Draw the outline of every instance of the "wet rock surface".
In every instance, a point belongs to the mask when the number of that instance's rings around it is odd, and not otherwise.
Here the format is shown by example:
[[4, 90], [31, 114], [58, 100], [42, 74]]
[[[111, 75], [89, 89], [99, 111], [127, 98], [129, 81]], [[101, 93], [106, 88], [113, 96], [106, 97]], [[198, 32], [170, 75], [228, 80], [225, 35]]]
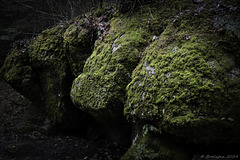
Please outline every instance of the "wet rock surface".
[[16, 91], [0, 78], [0, 160], [39, 160], [68, 159], [91, 160], [118, 160], [126, 151], [128, 146], [121, 145], [114, 141], [110, 142], [102, 135], [100, 130], [92, 128], [92, 135], [87, 137], [77, 133], [69, 134], [54, 131], [51, 128], [51, 124], [43, 112], [36, 107], [27, 99]]

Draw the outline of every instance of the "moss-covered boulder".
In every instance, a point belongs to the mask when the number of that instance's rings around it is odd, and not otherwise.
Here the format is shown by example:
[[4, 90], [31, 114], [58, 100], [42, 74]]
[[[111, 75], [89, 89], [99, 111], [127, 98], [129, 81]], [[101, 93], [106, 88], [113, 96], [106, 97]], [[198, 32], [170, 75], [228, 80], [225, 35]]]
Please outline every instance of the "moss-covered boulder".
[[33, 78], [33, 73], [32, 68], [29, 63], [29, 57], [27, 52], [26, 54], [26, 49], [22, 49], [22, 47], [19, 47], [15, 46], [9, 54], [5, 61], [4, 67], [1, 68], [1, 72], [2, 72], [6, 73], [3, 75], [6, 80], [10, 83], [14, 83], [18, 87], [27, 85], [28, 82], [31, 81], [32, 76]]
[[1, 70], [1, 73], [6, 81], [22, 92], [25, 95], [32, 100], [35, 99], [35, 103], [45, 110], [52, 122], [57, 125], [62, 127], [65, 126], [71, 126], [71, 123], [78, 124], [78, 120], [81, 119], [82, 111], [74, 107], [70, 99], [69, 95], [73, 79], [80, 73], [81, 73], [86, 59], [91, 53], [92, 45], [93, 47], [92, 41], [96, 40], [95, 36], [96, 28], [93, 24], [94, 23], [93, 18], [91, 24], [89, 21], [89, 17], [86, 18], [87, 14], [83, 17], [78, 17], [71, 21], [60, 24], [50, 29], [43, 31], [43, 33], [29, 44], [24, 44], [24, 47], [13, 49], [5, 61], [5, 63]]
[[[169, 17], [165, 20], [167, 24], [162, 34], [152, 43], [146, 48], [140, 62], [132, 74], [132, 80], [128, 85], [126, 89], [127, 93], [127, 99], [124, 110], [124, 114], [131, 123], [140, 125], [139, 133], [134, 136], [134, 143], [122, 159], [187, 159], [189, 148], [185, 149], [177, 147], [184, 142], [184, 144], [194, 145], [205, 144], [203, 145], [238, 143], [240, 142], [240, 120], [239, 116], [240, 110], [239, 106], [240, 102], [240, 65], [239, 60], [240, 52], [238, 36], [236, 30], [231, 30], [231, 28], [214, 28], [212, 24], [222, 23], [217, 21], [216, 16], [221, 17], [223, 11], [216, 15], [218, 8], [215, 8], [215, 4], [211, 2], [197, 5], [192, 3], [180, 3], [172, 1], [168, 3], [163, 4], [160, 10], [166, 14], [171, 10], [182, 7], [178, 14]], [[171, 155], [173, 150], [178, 157]], [[225, 7], [225, 13], [229, 11], [229, 8]], [[153, 145], [156, 141], [161, 145]], [[172, 8], [171, 4], [178, 7]], [[143, 128], [148, 129], [145, 133]], [[150, 138], [152, 134], [155, 139]], [[169, 142], [164, 142], [167, 138]]]
[[34, 102], [39, 103], [41, 103], [39, 97], [42, 97], [41, 89], [37, 79], [37, 76], [35, 71], [33, 67], [30, 62], [29, 51], [30, 50], [25, 47], [25, 45], [28, 45], [29, 41], [24, 41], [24, 42], [17, 44], [15, 44], [11, 51], [6, 58], [3, 66], [0, 71], [1, 76], [10, 84], [15, 88], [20, 91]]
[[143, 126], [138, 124], [134, 124], [136, 125], [133, 125], [134, 134], [133, 132], [134, 137], [133, 138], [132, 145], [127, 152], [121, 158], [121, 160], [157, 160], [161, 159], [166, 160], [186, 160], [190, 159], [191, 155], [189, 153], [189, 148], [183, 143], [177, 143], [177, 142], [174, 137], [172, 137], [168, 135], [161, 135], [154, 133], [157, 131], [153, 126], [149, 125], [145, 125]]
[[64, 40], [64, 46], [68, 53], [67, 54], [71, 70], [75, 77], [77, 77], [82, 71], [84, 65], [88, 57], [91, 55], [95, 39], [96, 39], [96, 33], [93, 28], [88, 28], [90, 27], [85, 25], [86, 21], [89, 21], [86, 19], [81, 19], [69, 26], [66, 30], [63, 36]]
[[31, 59], [32, 66], [38, 70], [37, 72], [40, 82], [43, 94], [43, 100], [45, 105], [44, 107], [46, 111], [51, 118], [54, 122], [59, 123], [62, 121], [63, 113], [66, 106], [64, 105], [63, 98], [68, 95], [68, 87], [71, 83], [72, 77], [71, 79], [71, 74], [70, 69], [68, 65], [68, 60], [66, 54], [66, 50], [63, 46], [64, 43], [62, 35], [65, 31], [59, 26], [55, 27], [55, 28], [47, 30], [35, 41], [33, 43], [30, 47], [31, 51], [29, 55]]
[[131, 80], [131, 73], [138, 64], [142, 51], [149, 41], [149, 36], [144, 28], [141, 28], [140, 18], [135, 17], [132, 19], [121, 17], [114, 17], [110, 23], [110, 28], [105, 37], [96, 41], [94, 50], [92, 54], [88, 59], [81, 74], [74, 80], [71, 92], [71, 97], [74, 104], [81, 109], [89, 113], [99, 121], [109, 123], [123, 120], [123, 109], [126, 98], [125, 93], [125, 88]]
[[[5, 79], [20, 86], [24, 84], [31, 87], [34, 79], [38, 76], [40, 89], [45, 109], [54, 123], [61, 124], [67, 117], [76, 122], [81, 122], [72, 118], [71, 114], [81, 110], [90, 114], [99, 121], [110, 126], [121, 123], [127, 119], [133, 126], [133, 132], [132, 145], [127, 153], [123, 156], [122, 160], [160, 159], [164, 160], [185, 159], [191, 159], [195, 153], [194, 147], [205, 146], [216, 144], [224, 144], [240, 143], [240, 72], [239, 7], [235, 1], [214, 1], [208, 0], [201, 2], [183, 0], [179, 1], [170, 0], [144, 4], [133, 5], [126, 15], [116, 12], [110, 21], [101, 21], [107, 17], [94, 18], [87, 15], [80, 19], [59, 25], [46, 31], [28, 47], [27, 51], [23, 53], [17, 48], [9, 55], [2, 70]], [[76, 107], [76, 111], [72, 107], [72, 102]]]
[[[134, 136], [132, 146], [122, 159], [188, 159], [190, 149], [182, 147], [182, 143], [190, 145], [225, 143], [239, 143], [240, 123], [239, 124], [240, 80], [238, 27], [233, 28], [229, 27], [222, 28], [225, 24], [238, 22], [236, 10], [233, 14], [229, 4], [221, 3], [224, 9], [219, 9], [217, 4], [207, 1], [203, 3], [190, 3], [186, 1], [170, 1], [166, 2], [159, 2], [160, 5], [146, 5], [135, 8], [127, 15], [131, 17], [117, 15], [111, 20], [109, 32], [103, 38], [96, 41], [93, 53], [88, 59], [81, 74], [73, 82], [71, 93], [71, 99], [76, 106], [89, 113], [98, 120], [105, 123], [113, 123], [122, 119], [122, 112], [124, 104], [124, 114], [131, 123], [140, 127], [133, 128], [133, 132], [138, 132]], [[231, 12], [231, 20], [222, 20], [223, 13]]]
[[168, 131], [174, 134], [174, 128], [177, 126], [176, 135], [181, 137], [181, 131], [188, 133], [187, 128], [192, 129], [189, 125], [202, 125], [202, 123], [208, 123], [210, 124], [220, 122], [222, 118], [231, 119], [228, 123], [235, 123], [234, 118], [238, 123], [239, 103], [240, 72], [238, 59], [239, 50], [233, 47], [238, 44], [238, 40], [231, 37], [214, 35], [209, 28], [206, 30], [196, 29], [194, 25], [189, 22], [191, 27], [189, 29], [187, 24], [176, 28], [180, 30], [175, 33], [175, 27], [169, 25], [161, 35], [159, 39], [144, 51], [144, 57], [133, 74], [131, 83], [127, 86], [128, 96], [127, 104], [125, 108], [125, 115], [130, 119], [148, 121], [159, 121], [162, 129], [169, 129]]

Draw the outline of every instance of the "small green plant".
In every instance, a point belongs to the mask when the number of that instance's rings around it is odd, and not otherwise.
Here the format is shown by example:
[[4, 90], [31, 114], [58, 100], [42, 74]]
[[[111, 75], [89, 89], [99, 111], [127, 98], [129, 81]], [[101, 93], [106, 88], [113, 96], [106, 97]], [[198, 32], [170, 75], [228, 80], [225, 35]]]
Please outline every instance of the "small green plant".
[[159, 153], [157, 153], [152, 149], [145, 143], [140, 143], [142, 144], [134, 144], [136, 145], [135, 148], [135, 152], [133, 152], [133, 156], [135, 157], [135, 160], [143, 160], [147, 159], [152, 160], [158, 157], [159, 157]]

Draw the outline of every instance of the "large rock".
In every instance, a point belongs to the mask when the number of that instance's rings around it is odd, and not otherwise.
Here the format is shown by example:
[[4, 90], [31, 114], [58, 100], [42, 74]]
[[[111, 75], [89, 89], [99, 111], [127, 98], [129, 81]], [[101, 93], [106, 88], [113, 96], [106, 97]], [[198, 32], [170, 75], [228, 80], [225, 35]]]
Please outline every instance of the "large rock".
[[126, 98], [125, 95], [125, 88], [131, 80], [131, 73], [138, 63], [141, 55], [140, 54], [148, 42], [149, 41], [149, 37], [145, 29], [137, 28], [140, 22], [140, 18], [131, 19], [116, 17], [111, 20], [110, 28], [103, 40], [101, 39], [95, 42], [95, 47], [93, 53], [88, 59], [81, 74], [74, 80], [71, 92], [71, 97], [74, 104], [82, 110], [87, 112], [101, 122], [106, 123], [123, 121], [123, 109]]
[[72, 105], [69, 94], [74, 77], [81, 73], [86, 59], [92, 52], [92, 41], [94, 41], [95, 30], [94, 26], [90, 25], [87, 18], [81, 17], [83, 18], [77, 18], [71, 21], [57, 25], [56, 27], [46, 30], [37, 38], [29, 44], [24, 43], [12, 50], [12, 51], [6, 59], [4, 65], [1, 70], [1, 73], [6, 81], [22, 92], [25, 95], [32, 100], [38, 105], [45, 110], [51, 120], [55, 125], [63, 127], [72, 125], [73, 123], [78, 124], [81, 119], [83, 113]]
[[[228, 144], [240, 142], [240, 120], [239, 116], [240, 110], [239, 106], [240, 102], [240, 69], [239, 58], [240, 52], [237, 28], [232, 29], [227, 23], [227, 29], [215, 28], [211, 25], [214, 18], [210, 9], [215, 10], [211, 3], [199, 6], [179, 4], [176, 2], [175, 6], [181, 6], [186, 9], [174, 17], [168, 17], [165, 21], [169, 22], [163, 33], [152, 43], [146, 49], [140, 62], [132, 74], [132, 80], [127, 87], [127, 101], [123, 112], [129, 121], [138, 126], [135, 130], [132, 147], [129, 150], [122, 158], [122, 160], [131, 159], [188, 159], [190, 150], [196, 152], [193, 148], [185, 148], [184, 143], [190, 146], [199, 145]], [[164, 6], [160, 9], [164, 16], [171, 5], [167, 3], [164, 9]], [[235, 15], [227, 22], [238, 22], [234, 19]], [[230, 8], [225, 8], [227, 13]]]
[[[69, 92], [73, 103], [78, 108], [90, 114], [100, 122], [117, 127], [125, 120], [124, 115], [133, 127], [132, 145], [127, 153], [123, 156], [121, 160], [144, 159], [183, 159], [198, 158], [195, 153], [199, 153], [197, 149], [208, 145], [240, 143], [240, 111], [239, 107], [240, 101], [240, 78], [239, 15], [234, 3], [230, 1], [224, 3], [208, 1], [196, 4], [188, 1], [160, 1], [151, 5], [143, 5], [133, 9], [126, 15], [116, 14], [109, 22], [101, 22], [101, 18], [97, 18], [95, 24], [86, 17], [78, 21], [74, 21], [70, 24], [63, 24], [44, 32], [28, 49], [24, 54], [17, 56], [22, 51], [18, 48], [9, 55], [2, 70], [4, 77], [17, 84], [31, 86], [33, 80], [39, 79], [40, 89], [46, 111], [55, 123], [61, 123], [69, 111], [74, 112], [70, 101]], [[83, 121], [73, 120], [77, 122]]]
[[66, 54], [66, 50], [63, 46], [64, 44], [62, 35], [65, 31], [59, 26], [45, 31], [30, 47], [31, 51], [29, 55], [31, 60], [32, 66], [38, 70], [37, 74], [39, 78], [43, 94], [44, 107], [46, 111], [53, 121], [59, 124], [62, 120], [64, 110], [66, 110], [66, 106], [64, 101], [64, 97], [68, 96], [68, 87], [71, 83], [72, 77], [68, 63], [67, 55]]
[[[208, 125], [211, 128], [210, 124], [227, 123], [231, 124], [238, 123], [239, 104], [240, 74], [238, 58], [239, 50], [233, 47], [237, 45], [238, 40], [232, 37], [213, 35], [209, 29], [204, 31], [200, 30], [194, 31], [196, 26], [192, 28], [194, 24], [190, 24], [190, 28], [185, 24], [182, 30], [179, 26], [179, 31], [174, 33], [175, 30], [173, 25], [169, 25], [161, 35], [159, 39], [152, 44], [145, 50], [143, 58], [137, 68], [133, 73], [132, 80], [127, 87], [128, 97], [125, 109], [125, 114], [128, 119], [139, 121], [159, 121], [158, 128], [166, 130], [170, 133], [179, 136], [183, 136], [191, 130], [197, 127], [198, 133], [193, 136], [195, 140], [201, 133], [197, 126]], [[207, 130], [204, 126], [203, 133]], [[200, 139], [205, 138], [201, 134]], [[185, 36], [190, 37], [188, 40]], [[173, 129], [177, 126], [177, 130]], [[218, 44], [216, 45], [216, 39]]]
[[71, 70], [74, 76], [76, 77], [82, 73], [83, 67], [87, 59], [91, 54], [93, 49], [94, 42], [96, 38], [96, 33], [94, 30], [94, 28], [90, 28], [85, 24], [88, 20], [85, 18], [75, 22], [67, 28], [63, 36], [64, 40], [64, 46], [68, 53], [67, 54]]
[[[119, 16], [112, 19], [110, 25], [110, 29], [104, 38], [96, 41], [93, 53], [88, 59], [81, 74], [73, 82], [71, 93], [71, 97], [74, 104], [81, 109], [89, 113], [98, 120], [104, 123], [115, 123], [122, 119], [122, 112], [124, 104], [124, 114], [134, 127], [133, 144], [129, 150], [121, 159], [129, 159], [187, 159], [191, 156], [189, 147], [184, 147], [180, 144], [195, 145], [203, 145], [219, 143], [223, 144], [232, 143], [239, 143], [240, 124], [239, 122], [240, 82], [238, 26], [233, 29], [227, 24], [226, 30], [220, 26], [227, 23], [238, 22], [236, 14], [228, 21], [224, 19], [216, 4], [208, 3], [197, 4], [192, 3], [171, 1], [163, 4], [160, 8], [149, 6], [144, 6], [128, 18]], [[223, 12], [229, 12], [229, 6], [221, 4], [225, 7]]]
[[10, 84], [19, 91], [21, 92], [29, 98], [34, 102], [38, 103], [39, 107], [40, 106], [42, 105], [41, 100], [42, 94], [40, 85], [39, 85], [36, 73], [30, 62], [29, 51], [26, 47], [23, 46], [28, 45], [29, 42], [25, 41], [23, 42], [25, 43], [21, 43], [15, 46], [8, 55], [6, 59], [5, 60], [4, 64], [0, 71], [1, 71], [1, 76]]

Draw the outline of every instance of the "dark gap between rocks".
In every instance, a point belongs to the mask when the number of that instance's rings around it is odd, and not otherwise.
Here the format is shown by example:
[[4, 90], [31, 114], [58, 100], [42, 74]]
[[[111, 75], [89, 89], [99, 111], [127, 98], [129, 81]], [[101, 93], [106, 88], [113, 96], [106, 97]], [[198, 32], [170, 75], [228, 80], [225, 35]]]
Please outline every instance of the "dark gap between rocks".
[[30, 101], [15, 90], [2, 79], [0, 79], [0, 160], [41, 160], [52, 160], [59, 159], [57, 160], [75, 159], [86, 160], [118, 160], [126, 152], [130, 145], [130, 134], [131, 132], [129, 124], [125, 124], [117, 126], [105, 126], [97, 122], [90, 116], [84, 113], [82, 119], [85, 124], [83, 128], [72, 129], [64, 129], [55, 127], [51, 127], [51, 123], [44, 113], [37, 107], [33, 105]]

